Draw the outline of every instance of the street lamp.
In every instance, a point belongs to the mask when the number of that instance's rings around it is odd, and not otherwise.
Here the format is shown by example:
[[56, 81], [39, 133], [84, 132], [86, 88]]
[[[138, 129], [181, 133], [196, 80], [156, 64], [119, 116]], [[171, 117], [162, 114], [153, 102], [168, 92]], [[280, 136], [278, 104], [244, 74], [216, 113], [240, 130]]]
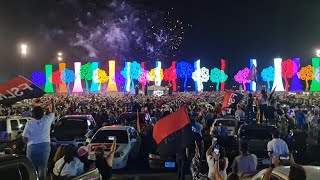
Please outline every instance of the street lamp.
[[319, 57], [320, 57], [320, 49], [317, 49], [316, 52], [316, 56]]
[[59, 62], [63, 60], [63, 53], [62, 52], [58, 52], [57, 54], [57, 58]]
[[25, 62], [27, 54], [28, 47], [26, 43], [25, 45], [24, 43], [20, 45], [21, 54], [22, 66], [22, 74], [24, 77], [25, 73]]

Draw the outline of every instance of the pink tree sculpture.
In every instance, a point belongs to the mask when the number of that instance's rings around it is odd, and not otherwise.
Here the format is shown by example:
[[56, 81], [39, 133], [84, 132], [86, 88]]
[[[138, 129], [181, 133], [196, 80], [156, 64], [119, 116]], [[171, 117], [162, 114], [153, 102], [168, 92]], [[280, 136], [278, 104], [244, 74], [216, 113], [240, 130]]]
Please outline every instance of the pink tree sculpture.
[[147, 76], [149, 73], [149, 71], [148, 71], [144, 69], [142, 70], [142, 74], [143, 75], [139, 76], [138, 80], [142, 85], [143, 88], [145, 86], [147, 82], [149, 82], [149, 81], [147, 77]]
[[249, 75], [250, 71], [250, 69], [246, 68], [243, 69], [238, 71], [238, 72], [234, 77], [235, 81], [238, 82], [238, 83], [243, 85], [243, 88], [245, 92], [246, 90], [246, 85], [244, 84], [252, 82], [250, 81], [252, 80], [248, 80], [247, 77]]

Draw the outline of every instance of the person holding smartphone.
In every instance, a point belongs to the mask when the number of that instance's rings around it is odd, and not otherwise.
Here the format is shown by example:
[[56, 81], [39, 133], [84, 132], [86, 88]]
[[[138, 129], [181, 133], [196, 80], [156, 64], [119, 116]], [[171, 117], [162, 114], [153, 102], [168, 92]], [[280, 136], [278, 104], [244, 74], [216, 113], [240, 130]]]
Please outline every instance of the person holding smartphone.
[[[222, 177], [226, 179], [227, 178], [227, 174], [226, 170], [228, 166], [228, 158], [224, 156], [226, 156], [225, 149], [222, 147], [217, 145], [217, 138], [214, 138], [213, 137], [211, 146], [209, 148], [206, 153], [206, 157], [209, 169], [208, 176], [211, 180], [215, 180], [215, 163], [219, 163], [219, 168], [220, 166], [219, 172]], [[215, 160], [214, 158], [215, 154], [220, 154], [219, 159], [220, 160]]]

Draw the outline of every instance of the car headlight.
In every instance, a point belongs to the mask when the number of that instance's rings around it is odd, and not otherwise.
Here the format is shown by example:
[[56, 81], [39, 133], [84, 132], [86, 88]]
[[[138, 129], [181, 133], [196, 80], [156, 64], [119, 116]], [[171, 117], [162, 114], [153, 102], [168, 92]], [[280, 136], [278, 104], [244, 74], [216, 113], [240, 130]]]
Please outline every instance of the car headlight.
[[123, 157], [124, 156], [124, 152], [120, 151], [117, 151], [117, 153], [116, 151], [114, 155], [117, 159], [119, 157]]
[[152, 159], [160, 159], [160, 156], [158, 155], [153, 154], [149, 154], [149, 158]]

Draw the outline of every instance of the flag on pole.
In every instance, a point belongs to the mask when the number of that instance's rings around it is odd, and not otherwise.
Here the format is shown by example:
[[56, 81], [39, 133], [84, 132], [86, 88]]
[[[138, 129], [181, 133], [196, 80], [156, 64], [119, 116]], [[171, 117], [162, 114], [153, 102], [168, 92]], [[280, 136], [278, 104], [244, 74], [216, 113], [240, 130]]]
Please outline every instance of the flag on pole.
[[192, 130], [189, 118], [186, 107], [182, 107], [177, 111], [161, 119], [155, 124], [153, 133], [153, 137], [157, 144], [158, 144], [160, 157], [161, 156], [171, 155], [181, 151], [192, 143], [193, 143], [192, 132]]
[[257, 69], [254, 64], [253, 64], [251, 68], [250, 67], [250, 71], [246, 79], [249, 80], [257, 82], [257, 76], [258, 72]]

